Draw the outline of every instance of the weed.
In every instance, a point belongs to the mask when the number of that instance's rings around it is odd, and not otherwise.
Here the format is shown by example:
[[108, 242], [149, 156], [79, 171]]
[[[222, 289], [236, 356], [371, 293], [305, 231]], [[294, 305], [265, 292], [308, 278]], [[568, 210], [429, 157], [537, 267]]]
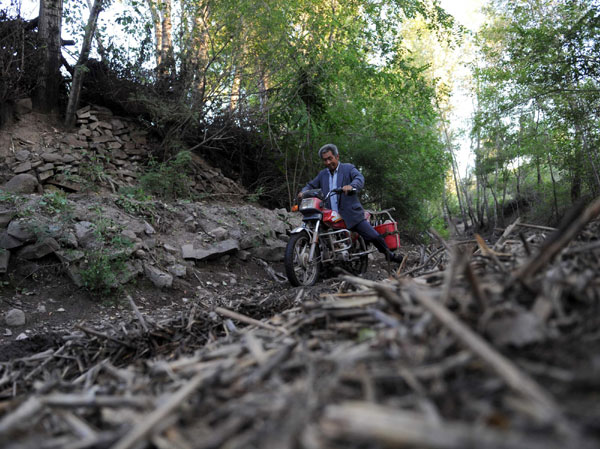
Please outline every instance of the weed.
[[261, 196], [264, 195], [264, 187], [260, 185], [252, 194], [248, 195], [248, 201], [255, 203], [259, 201]]
[[154, 160], [150, 161], [149, 169], [140, 179], [140, 183], [143, 189], [161, 198], [189, 197], [191, 195], [190, 186], [190, 180], [188, 175], [191, 162], [191, 153], [188, 151], [181, 151], [172, 159], [162, 163], [158, 163]]
[[69, 217], [73, 209], [72, 205], [69, 202], [66, 195], [63, 191], [57, 190], [59, 191], [54, 191], [45, 193], [42, 197], [39, 203], [43, 210], [51, 214], [67, 214]]
[[104, 294], [109, 294], [111, 291], [119, 286], [119, 276], [126, 268], [126, 255], [120, 255], [116, 258], [111, 255], [111, 251], [107, 248], [89, 251], [86, 255], [86, 267], [80, 271], [81, 277], [84, 287], [93, 292]]

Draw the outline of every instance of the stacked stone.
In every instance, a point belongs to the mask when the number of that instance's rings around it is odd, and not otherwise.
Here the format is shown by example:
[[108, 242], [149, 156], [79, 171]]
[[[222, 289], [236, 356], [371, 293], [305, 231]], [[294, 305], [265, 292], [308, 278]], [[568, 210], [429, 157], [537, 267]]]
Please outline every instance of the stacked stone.
[[[149, 153], [147, 132], [143, 130], [127, 119], [115, 116], [109, 109], [99, 106], [86, 106], [76, 111], [78, 130], [74, 133], [56, 133], [45, 137], [42, 144], [16, 140], [12, 153], [4, 162], [14, 178], [0, 189], [21, 193], [33, 193], [37, 190], [42, 191], [37, 185], [55, 185], [67, 191], [80, 191], [84, 186], [82, 182], [102, 182], [114, 190], [115, 187], [136, 185], [143, 172], [143, 165]], [[224, 176], [220, 169], [210, 166], [198, 154], [193, 154], [190, 181], [190, 189], [200, 194], [235, 195], [243, 196], [248, 192], [233, 180]], [[90, 179], [90, 175], [101, 174], [100, 179]], [[100, 169], [101, 173], [93, 172]]]
[[[93, 165], [100, 165], [104, 174], [108, 175], [116, 185], [134, 185], [141, 174], [141, 163], [147, 152], [147, 133], [137, 128], [123, 118], [115, 117], [109, 109], [97, 106], [87, 106], [76, 111], [79, 128], [76, 133], [58, 134], [49, 137], [43, 145], [36, 145], [30, 142], [22, 142], [20, 148], [15, 148], [14, 155], [7, 158], [5, 162], [14, 175], [18, 175], [18, 179], [13, 182], [17, 187], [7, 189], [22, 192], [33, 191], [31, 184], [35, 184], [34, 178], [41, 184], [53, 184], [69, 191], [77, 191], [82, 188], [81, 181]], [[24, 182], [26, 187], [21, 187]]]

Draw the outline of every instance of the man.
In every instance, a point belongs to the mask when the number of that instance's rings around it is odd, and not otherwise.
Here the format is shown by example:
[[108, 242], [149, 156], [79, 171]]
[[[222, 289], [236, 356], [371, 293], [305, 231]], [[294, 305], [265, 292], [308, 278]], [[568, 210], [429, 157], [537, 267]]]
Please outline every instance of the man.
[[319, 149], [319, 156], [326, 167], [311, 181], [306, 185], [297, 196], [302, 197], [302, 193], [307, 190], [320, 188], [325, 195], [333, 188], [342, 188], [345, 195], [334, 195], [330, 196], [331, 209], [337, 211], [342, 217], [348, 229], [358, 233], [368, 242], [372, 243], [379, 251], [385, 255], [387, 260], [394, 262], [401, 262], [403, 257], [392, 252], [387, 246], [384, 239], [370, 224], [365, 218], [364, 210], [357, 195], [347, 195], [354, 189], [360, 191], [364, 185], [364, 177], [355, 166], [349, 163], [340, 163], [338, 148], [333, 144], [327, 144]]

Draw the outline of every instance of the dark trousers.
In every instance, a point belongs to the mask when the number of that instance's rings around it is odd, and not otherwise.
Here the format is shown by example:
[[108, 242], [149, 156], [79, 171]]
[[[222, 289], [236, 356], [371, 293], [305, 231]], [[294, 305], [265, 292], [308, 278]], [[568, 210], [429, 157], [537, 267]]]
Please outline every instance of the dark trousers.
[[371, 243], [383, 254], [389, 259], [391, 252], [386, 244], [384, 239], [371, 225], [367, 220], [363, 220], [352, 228], [350, 230], [356, 232], [364, 238], [367, 243]]

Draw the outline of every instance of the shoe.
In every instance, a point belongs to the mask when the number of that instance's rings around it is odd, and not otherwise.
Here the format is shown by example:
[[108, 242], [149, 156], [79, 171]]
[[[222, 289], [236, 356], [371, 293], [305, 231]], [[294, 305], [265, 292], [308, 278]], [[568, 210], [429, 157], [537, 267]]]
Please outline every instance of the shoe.
[[403, 259], [403, 257], [402, 255], [398, 253], [394, 253], [390, 252], [389, 255], [388, 259], [390, 262], [397, 263], [401, 263]]

